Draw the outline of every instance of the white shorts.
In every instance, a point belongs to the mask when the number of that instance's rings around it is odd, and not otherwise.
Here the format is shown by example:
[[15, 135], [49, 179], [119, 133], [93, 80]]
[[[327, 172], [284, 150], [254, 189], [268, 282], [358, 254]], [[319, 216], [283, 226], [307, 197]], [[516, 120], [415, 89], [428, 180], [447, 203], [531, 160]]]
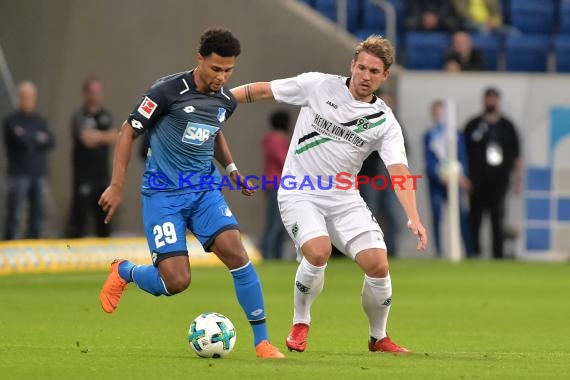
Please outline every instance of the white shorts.
[[280, 192], [278, 200], [282, 220], [287, 231], [294, 242], [297, 250], [298, 259], [302, 258], [301, 246], [311, 239], [321, 236], [329, 237], [333, 245], [344, 254], [354, 260], [357, 254], [365, 249], [376, 248], [387, 250], [382, 231], [365, 202], [358, 193], [354, 195], [341, 197], [316, 195], [287, 192]]

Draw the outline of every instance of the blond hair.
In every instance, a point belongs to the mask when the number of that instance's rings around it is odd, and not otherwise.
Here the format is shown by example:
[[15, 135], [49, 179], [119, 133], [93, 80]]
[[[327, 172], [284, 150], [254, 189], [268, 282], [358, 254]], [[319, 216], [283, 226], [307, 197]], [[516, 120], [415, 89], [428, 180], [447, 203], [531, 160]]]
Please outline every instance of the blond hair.
[[390, 41], [380, 35], [371, 35], [356, 46], [354, 58], [356, 60], [359, 54], [364, 51], [377, 57], [383, 61], [385, 70], [388, 70], [394, 62], [394, 48]]

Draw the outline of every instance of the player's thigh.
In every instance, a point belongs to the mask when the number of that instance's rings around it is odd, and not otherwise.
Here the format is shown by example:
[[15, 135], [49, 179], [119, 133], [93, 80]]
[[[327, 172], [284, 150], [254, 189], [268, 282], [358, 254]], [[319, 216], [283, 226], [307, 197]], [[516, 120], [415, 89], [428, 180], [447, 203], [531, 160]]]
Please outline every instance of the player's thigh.
[[279, 197], [279, 207], [283, 224], [289, 235], [294, 242], [297, 250], [298, 260], [302, 258], [303, 255], [308, 258], [310, 262], [327, 260], [331, 253], [330, 240], [326, 225], [325, 217], [318, 203], [308, 197], [288, 195]]
[[188, 254], [186, 240], [186, 222], [184, 216], [184, 204], [183, 199], [179, 196], [165, 197], [167, 196], [142, 196], [143, 223], [147, 240], [152, 257], [153, 264], [159, 267], [159, 263], [167, 258], [181, 256], [185, 257], [187, 262]]
[[[360, 197], [355, 197], [329, 206], [331, 209], [331, 214], [327, 219], [327, 227], [331, 234], [332, 243], [342, 252], [347, 256], [353, 259], [364, 249], [376, 248], [386, 250], [383, 233], [375, 218], [366, 204]], [[356, 239], [361, 235], [367, 239]]]
[[[219, 243], [217, 248], [228, 249], [232, 253], [236, 253], [243, 250], [239, 236], [239, 227], [236, 219], [230, 209], [220, 190], [213, 190], [196, 193], [196, 200], [191, 212], [186, 219], [187, 225], [190, 230], [200, 242], [206, 252], [212, 252], [214, 244], [218, 237], [226, 231], [236, 230], [238, 239], [235, 239], [235, 233], [225, 235]], [[239, 246], [234, 247], [230, 247], [231, 243], [235, 243], [239, 240]], [[230, 243], [224, 244], [228, 239]]]

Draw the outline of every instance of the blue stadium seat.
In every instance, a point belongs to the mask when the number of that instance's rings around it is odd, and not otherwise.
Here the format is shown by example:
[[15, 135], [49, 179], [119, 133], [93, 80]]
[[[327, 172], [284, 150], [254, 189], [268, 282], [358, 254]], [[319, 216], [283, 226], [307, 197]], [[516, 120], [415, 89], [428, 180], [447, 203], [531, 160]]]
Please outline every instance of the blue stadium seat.
[[570, 35], [560, 35], [555, 38], [554, 43], [554, 49], [556, 57], [556, 72], [570, 72]]
[[570, 0], [562, 0], [560, 7], [560, 34], [570, 34]]
[[538, 35], [525, 35], [523, 36], [509, 36], [506, 40], [506, 57], [507, 63], [506, 65], [507, 71], [527, 72], [545, 72], [547, 69], [548, 54], [550, 50], [551, 41], [550, 36]]
[[552, 34], [556, 25], [556, 21], [554, 15], [554, 0], [511, 0], [509, 12], [510, 20], [510, 24], [518, 29], [523, 33], [536, 34]]
[[[363, 18], [361, 28], [366, 29], [385, 30], [386, 18], [384, 11], [369, 0], [365, 0], [363, 10]], [[405, 4], [404, 0], [388, 0], [394, 6], [396, 13], [396, 26], [399, 31], [405, 29]]]
[[[347, 27], [349, 31], [354, 31], [357, 29], [359, 21], [360, 4], [360, 0], [348, 0], [347, 3]], [[331, 20], [335, 22], [337, 21], [337, 0], [315, 0], [315, 9]]]
[[449, 47], [450, 36], [445, 33], [408, 32], [406, 36], [406, 66], [408, 69], [429, 70], [441, 70], [443, 66], [443, 59]]
[[487, 69], [492, 70], [498, 70], [498, 62], [499, 56], [501, 49], [501, 40], [499, 36], [493, 35], [488, 35], [472, 34], [471, 37], [473, 45], [476, 48], [483, 54], [487, 68]]
[[[371, 0], [365, 0], [363, 8], [363, 18], [362, 23], [358, 29], [353, 33], [361, 40], [372, 34], [378, 34], [386, 36], [386, 18], [382, 9], [372, 4]], [[403, 47], [405, 30], [405, 4], [404, 0], [388, 0], [394, 5], [396, 12], [397, 41], [396, 46], [399, 48]]]

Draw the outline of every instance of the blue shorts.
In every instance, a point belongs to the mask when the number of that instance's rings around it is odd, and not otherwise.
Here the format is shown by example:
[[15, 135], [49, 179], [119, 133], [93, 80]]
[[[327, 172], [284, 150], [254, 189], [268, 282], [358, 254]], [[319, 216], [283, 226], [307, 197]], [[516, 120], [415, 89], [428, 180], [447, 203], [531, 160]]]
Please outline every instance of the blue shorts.
[[150, 196], [142, 195], [142, 213], [144, 227], [153, 263], [157, 267], [159, 262], [169, 257], [187, 255], [186, 229], [190, 230], [200, 242], [206, 251], [210, 253], [210, 248], [218, 235], [225, 230], [238, 229], [238, 225], [220, 190], [196, 192], [174, 195], [167, 195], [163, 193], [157, 193]]

